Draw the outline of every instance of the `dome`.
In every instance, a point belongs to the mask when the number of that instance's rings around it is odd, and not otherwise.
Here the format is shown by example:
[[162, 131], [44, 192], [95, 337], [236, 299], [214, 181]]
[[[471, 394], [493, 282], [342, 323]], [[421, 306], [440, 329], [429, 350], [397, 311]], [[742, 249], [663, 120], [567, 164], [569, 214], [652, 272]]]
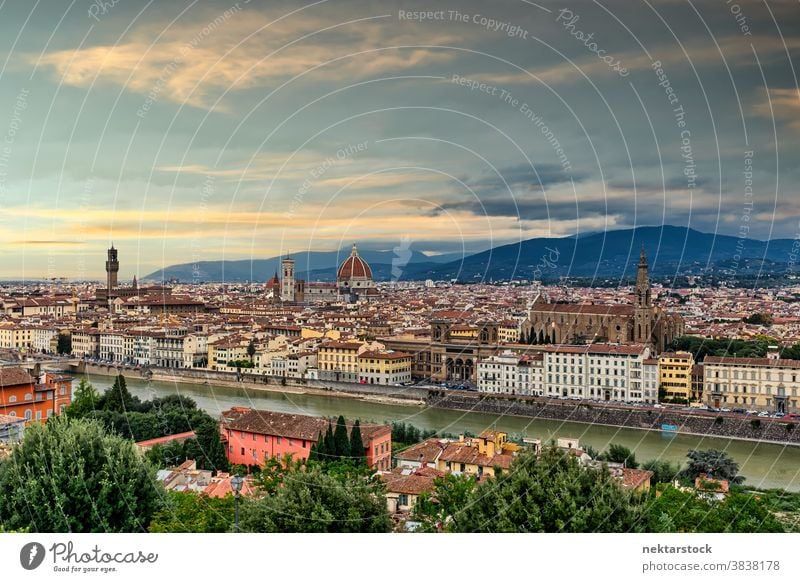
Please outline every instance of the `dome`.
[[354, 243], [351, 254], [340, 266], [337, 273], [337, 281], [342, 282], [353, 280], [359, 280], [372, 281], [372, 273], [371, 269], [366, 261], [358, 255], [357, 247]]

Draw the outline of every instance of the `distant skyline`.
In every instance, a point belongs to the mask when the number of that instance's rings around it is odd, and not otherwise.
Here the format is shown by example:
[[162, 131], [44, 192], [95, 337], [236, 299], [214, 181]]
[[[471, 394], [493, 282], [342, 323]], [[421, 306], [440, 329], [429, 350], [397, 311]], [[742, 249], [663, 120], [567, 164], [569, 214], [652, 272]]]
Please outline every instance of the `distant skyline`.
[[127, 0], [116, 3], [2, 3], [0, 18], [0, 278], [53, 277], [102, 279], [106, 247], [120, 248], [121, 282], [172, 264], [209, 260], [263, 258], [306, 250], [336, 250], [357, 240], [359, 247], [390, 250], [402, 244], [424, 253], [472, 252], [531, 238], [665, 223], [759, 240], [800, 236], [800, 111], [796, 59], [800, 52], [800, 15], [796, 1], [691, 2], [610, 0], [603, 3], [505, 2], [314, 2], [224, 2]]

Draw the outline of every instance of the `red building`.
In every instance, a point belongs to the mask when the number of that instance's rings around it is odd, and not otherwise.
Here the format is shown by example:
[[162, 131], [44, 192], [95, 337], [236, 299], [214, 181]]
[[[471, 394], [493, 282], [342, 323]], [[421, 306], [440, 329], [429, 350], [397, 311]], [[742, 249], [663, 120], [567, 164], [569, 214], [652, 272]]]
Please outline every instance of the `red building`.
[[[317, 441], [320, 434], [324, 434], [328, 427], [330, 420], [317, 417], [236, 407], [223, 413], [220, 427], [222, 439], [226, 446], [228, 460], [233, 464], [252, 465], [262, 465], [269, 459], [274, 457], [279, 460], [291, 453], [292, 458], [306, 460], [310, 453], [311, 448]], [[360, 429], [365, 448], [364, 452], [369, 467], [378, 470], [388, 470], [391, 466], [391, 427], [384, 425], [361, 425]], [[353, 425], [348, 422], [347, 427], [349, 433]]]
[[71, 402], [71, 377], [59, 374], [41, 373], [36, 376], [32, 376], [24, 369], [20, 367], [0, 368], [0, 414], [5, 414], [13, 417], [24, 418], [27, 423], [34, 420], [43, 421], [51, 416], [60, 414]]

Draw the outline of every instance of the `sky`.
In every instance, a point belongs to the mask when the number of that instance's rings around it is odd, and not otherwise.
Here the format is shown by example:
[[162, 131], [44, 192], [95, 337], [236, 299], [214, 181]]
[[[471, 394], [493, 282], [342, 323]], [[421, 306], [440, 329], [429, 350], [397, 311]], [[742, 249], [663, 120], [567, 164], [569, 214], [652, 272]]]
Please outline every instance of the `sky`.
[[540, 236], [562, 236], [647, 225], [674, 224], [709, 232], [759, 239], [800, 237], [800, 105], [797, 64], [800, 53], [800, 3], [796, 1], [708, 0], [502, 1], [401, 2], [332, 0], [315, 2], [88, 0], [0, 0], [0, 278], [101, 278], [108, 245], [119, 248], [121, 282], [172, 264], [222, 259], [266, 258], [290, 252], [360, 247], [389, 250], [400, 245], [430, 254], [472, 252]]

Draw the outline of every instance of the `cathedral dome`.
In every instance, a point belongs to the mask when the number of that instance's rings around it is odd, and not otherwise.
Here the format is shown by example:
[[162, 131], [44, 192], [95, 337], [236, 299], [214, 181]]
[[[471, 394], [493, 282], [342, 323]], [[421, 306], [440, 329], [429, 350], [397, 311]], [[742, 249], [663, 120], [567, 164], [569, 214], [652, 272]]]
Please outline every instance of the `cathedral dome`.
[[343, 261], [338, 270], [336, 279], [340, 282], [348, 282], [353, 280], [372, 281], [372, 272], [370, 267], [366, 261], [359, 256], [356, 245], [353, 244], [351, 255]]

